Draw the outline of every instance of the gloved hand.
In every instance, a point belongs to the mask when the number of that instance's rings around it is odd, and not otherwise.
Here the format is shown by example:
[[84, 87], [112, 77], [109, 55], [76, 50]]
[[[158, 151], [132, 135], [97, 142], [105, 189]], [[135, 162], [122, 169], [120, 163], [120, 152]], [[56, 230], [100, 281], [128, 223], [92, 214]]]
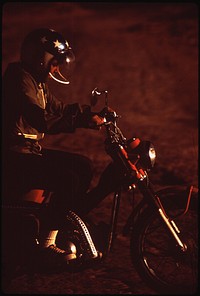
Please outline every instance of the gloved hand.
[[97, 113], [91, 112], [91, 107], [88, 105], [82, 105], [81, 108], [81, 114], [80, 114], [77, 127], [88, 128], [92, 129], [96, 129], [99, 130], [101, 126], [104, 122], [104, 118]]
[[105, 122], [104, 118], [101, 117], [97, 114], [96, 114], [92, 115], [92, 116], [88, 123], [89, 123], [89, 128], [94, 129], [100, 129], [102, 124]]
[[[109, 115], [111, 115], [116, 112], [115, 111], [109, 107], [107, 107], [103, 108], [100, 112], [97, 113], [91, 112], [91, 107], [88, 105], [82, 105], [81, 108], [81, 113], [79, 118], [78, 125], [77, 127], [81, 127], [86, 128], [95, 129], [99, 130], [101, 127], [105, 122], [105, 117], [106, 115], [109, 119]], [[112, 119], [112, 116], [111, 117]]]

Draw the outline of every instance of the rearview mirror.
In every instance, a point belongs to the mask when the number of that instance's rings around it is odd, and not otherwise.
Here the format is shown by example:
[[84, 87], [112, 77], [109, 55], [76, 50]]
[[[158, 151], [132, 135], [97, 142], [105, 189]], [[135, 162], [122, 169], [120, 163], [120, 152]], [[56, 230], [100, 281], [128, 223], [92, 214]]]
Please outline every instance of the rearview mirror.
[[109, 106], [108, 105], [108, 96], [107, 98], [108, 91], [106, 90], [100, 91], [97, 87], [93, 89], [91, 95], [90, 104], [92, 107], [96, 106], [96, 105], [98, 102], [98, 98], [100, 95], [105, 94], [105, 107]]

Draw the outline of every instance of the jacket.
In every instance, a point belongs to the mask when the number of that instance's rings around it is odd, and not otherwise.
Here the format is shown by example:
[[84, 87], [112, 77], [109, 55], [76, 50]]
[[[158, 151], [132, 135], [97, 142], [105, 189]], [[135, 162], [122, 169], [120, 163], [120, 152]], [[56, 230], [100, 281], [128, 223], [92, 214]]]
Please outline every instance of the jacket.
[[50, 91], [46, 83], [37, 82], [31, 74], [23, 68], [20, 62], [9, 64], [3, 77], [3, 129], [3, 145], [4, 149], [24, 153], [33, 153], [40, 154], [41, 147], [39, 141], [43, 138], [45, 134], [57, 134], [63, 132], [71, 133], [75, 131], [76, 127], [80, 126], [80, 123], [83, 119], [83, 111], [81, 107], [78, 103], [72, 104], [66, 104], [56, 98]]

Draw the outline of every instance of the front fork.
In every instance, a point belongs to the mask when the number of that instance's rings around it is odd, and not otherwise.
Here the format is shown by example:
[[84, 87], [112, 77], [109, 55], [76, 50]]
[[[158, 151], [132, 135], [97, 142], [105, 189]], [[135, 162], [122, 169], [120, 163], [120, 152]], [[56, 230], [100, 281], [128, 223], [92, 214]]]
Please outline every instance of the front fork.
[[110, 225], [110, 230], [108, 238], [107, 253], [109, 253], [112, 248], [116, 233], [116, 228], [118, 217], [120, 203], [121, 197], [121, 188], [114, 193], [113, 199], [113, 203], [111, 216]]
[[[153, 205], [155, 209], [158, 213], [164, 223], [172, 235], [175, 240], [177, 245], [182, 252], [184, 252], [187, 250], [187, 246], [182, 240], [180, 237], [180, 231], [178, 227], [174, 221], [169, 217], [163, 207], [159, 197], [154, 191], [151, 187], [146, 185], [145, 182], [140, 181], [138, 185], [140, 190], [146, 199], [149, 200], [149, 201], [152, 206], [152, 202], [153, 200]], [[189, 195], [188, 197], [188, 201], [190, 199]], [[190, 194], [191, 196], [191, 191]]]

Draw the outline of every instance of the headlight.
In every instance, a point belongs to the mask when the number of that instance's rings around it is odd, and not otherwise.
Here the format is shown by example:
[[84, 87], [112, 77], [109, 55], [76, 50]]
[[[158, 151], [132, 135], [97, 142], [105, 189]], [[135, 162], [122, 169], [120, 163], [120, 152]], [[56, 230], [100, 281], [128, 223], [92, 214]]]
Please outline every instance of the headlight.
[[[153, 144], [149, 141], [140, 141], [140, 142], [137, 146], [137, 147], [132, 149], [129, 144], [128, 145], [129, 155], [130, 159], [132, 158], [134, 159], [137, 154], [140, 158], [139, 162], [144, 169], [151, 169], [154, 167], [156, 158], [156, 152]], [[132, 143], [129, 140], [128, 139], [127, 143]]]
[[156, 158], [156, 152], [154, 147], [152, 143], [150, 141], [149, 150], [149, 154], [148, 152], [151, 164], [151, 167], [154, 167]]

